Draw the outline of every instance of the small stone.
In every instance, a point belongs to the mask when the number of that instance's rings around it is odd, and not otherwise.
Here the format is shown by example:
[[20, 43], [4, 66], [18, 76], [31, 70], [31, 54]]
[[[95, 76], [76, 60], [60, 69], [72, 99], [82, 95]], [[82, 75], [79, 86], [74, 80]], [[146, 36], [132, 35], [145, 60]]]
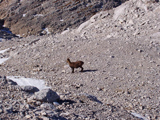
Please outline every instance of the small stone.
[[67, 116], [71, 114], [68, 112], [64, 113], [61, 113], [60, 116]]
[[32, 107], [28, 104], [24, 107], [26, 107], [26, 109], [30, 109]]
[[51, 120], [49, 118], [42, 116], [44, 117], [40, 117], [44, 120]]
[[24, 116], [28, 119], [30, 119], [32, 117], [29, 115]]
[[13, 111], [12, 105], [11, 107], [5, 108], [4, 111], [6, 113], [12, 113]]
[[47, 113], [43, 111], [42, 110], [41, 115], [46, 116], [47, 114]]
[[139, 109], [143, 110], [144, 108], [145, 110], [145, 106], [139, 106]]
[[0, 109], [0, 113], [4, 112], [2, 111], [4, 110]]
[[40, 106], [41, 104], [41, 102], [40, 101], [36, 101], [36, 105]]
[[134, 23], [133, 20], [129, 20], [128, 24], [131, 25], [135, 24]]
[[115, 58], [115, 56], [110, 56], [110, 58]]
[[56, 108], [51, 104], [49, 103], [43, 103], [43, 105], [42, 103], [40, 107], [44, 109], [52, 109], [52, 110]]
[[56, 106], [57, 106], [61, 105], [57, 102], [54, 102], [52, 103]]
[[102, 88], [97, 87], [98, 92], [99, 91], [102, 91], [104, 89]]
[[139, 49], [138, 51], [141, 53], [144, 51]]

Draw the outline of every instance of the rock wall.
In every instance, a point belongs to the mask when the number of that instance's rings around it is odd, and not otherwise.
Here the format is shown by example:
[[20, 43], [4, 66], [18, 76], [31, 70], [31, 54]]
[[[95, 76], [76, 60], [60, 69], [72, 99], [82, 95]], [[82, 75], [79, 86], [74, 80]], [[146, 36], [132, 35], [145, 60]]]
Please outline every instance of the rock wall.
[[82, 0], [84, 1], [76, 0], [26, 0], [28, 1], [22, 0], [1, 0], [0, 9], [0, 19], [5, 21], [4, 26], [8, 28], [12, 31], [12, 33], [22, 37], [25, 37], [31, 35], [40, 35], [61, 32], [69, 28], [74, 28], [78, 26], [82, 23], [87, 20], [96, 13], [102, 10], [110, 9], [119, 5], [123, 2], [128, 1], [126, 0], [102, 0], [98, 1], [94, 0]]

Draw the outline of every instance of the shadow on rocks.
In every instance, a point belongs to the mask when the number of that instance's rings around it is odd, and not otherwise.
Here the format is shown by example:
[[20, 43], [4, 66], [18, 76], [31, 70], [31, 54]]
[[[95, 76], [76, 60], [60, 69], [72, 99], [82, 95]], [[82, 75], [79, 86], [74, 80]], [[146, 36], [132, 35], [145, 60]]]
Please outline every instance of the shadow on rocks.
[[57, 101], [59, 104], [68, 103], [66, 104], [70, 104], [77, 103], [75, 101], [71, 100], [59, 100]]
[[9, 40], [16, 37], [18, 38], [16, 35], [11, 33], [8, 28], [2, 28], [4, 29], [0, 29], [0, 38]]
[[10, 28], [7, 28], [3, 27], [4, 23], [4, 22], [5, 21], [0, 19], [0, 41], [1, 43], [1, 39], [5, 39], [9, 40], [13, 38], [18, 37], [14, 34], [12, 34], [12, 32], [8, 29]]
[[99, 70], [97, 69], [93, 70], [83, 70], [83, 72], [95, 72]]

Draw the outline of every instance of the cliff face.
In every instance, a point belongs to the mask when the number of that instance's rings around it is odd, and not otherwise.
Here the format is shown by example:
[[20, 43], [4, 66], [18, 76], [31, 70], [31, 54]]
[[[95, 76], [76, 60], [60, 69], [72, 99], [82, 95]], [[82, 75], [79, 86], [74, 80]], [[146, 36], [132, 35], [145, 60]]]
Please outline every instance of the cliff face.
[[98, 0], [100, 1], [92, 0], [26, 0], [28, 1], [22, 0], [1, 0], [0, 3], [0, 18], [3, 22], [4, 19], [4, 27], [5, 27], [9, 28], [12, 32], [14, 34], [19, 35], [23, 37], [25, 37], [29, 35], [40, 35], [54, 33], [60, 32], [69, 28], [74, 28], [78, 26], [82, 23], [87, 20], [96, 13], [102, 10], [110, 9], [119, 5], [128, 0]]

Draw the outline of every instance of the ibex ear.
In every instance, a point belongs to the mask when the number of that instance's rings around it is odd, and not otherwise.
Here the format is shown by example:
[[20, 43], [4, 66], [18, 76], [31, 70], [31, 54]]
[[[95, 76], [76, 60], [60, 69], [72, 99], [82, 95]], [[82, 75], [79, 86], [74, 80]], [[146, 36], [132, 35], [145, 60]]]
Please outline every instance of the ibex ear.
[[69, 59], [68, 57], [66, 61], [68, 64]]
[[68, 61], [71, 61], [69, 60], [71, 59], [67, 58]]

